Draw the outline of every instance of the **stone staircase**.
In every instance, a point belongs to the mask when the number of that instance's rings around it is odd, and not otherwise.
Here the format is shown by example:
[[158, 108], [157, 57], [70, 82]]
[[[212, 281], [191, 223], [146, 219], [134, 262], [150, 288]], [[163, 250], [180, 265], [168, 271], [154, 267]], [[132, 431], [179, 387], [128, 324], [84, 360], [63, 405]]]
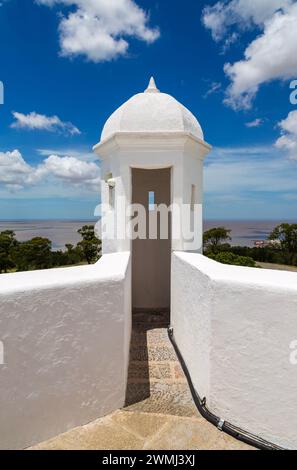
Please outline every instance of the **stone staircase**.
[[79, 427], [31, 448], [37, 450], [45, 449], [54, 450], [63, 449], [126, 450], [143, 449], [178, 450], [227, 449], [231, 450], [252, 449], [248, 446], [219, 431], [199, 414], [193, 401], [186, 379], [167, 334], [167, 329], [169, 322], [169, 313], [165, 312], [134, 312], [133, 317], [133, 329], [131, 342], [130, 359], [125, 408], [84, 426]]

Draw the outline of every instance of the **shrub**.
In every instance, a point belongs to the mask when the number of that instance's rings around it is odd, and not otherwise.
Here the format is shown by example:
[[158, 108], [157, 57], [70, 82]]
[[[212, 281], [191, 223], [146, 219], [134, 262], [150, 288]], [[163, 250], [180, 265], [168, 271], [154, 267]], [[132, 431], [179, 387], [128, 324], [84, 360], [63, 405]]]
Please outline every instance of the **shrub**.
[[255, 261], [251, 258], [249, 257], [236, 255], [231, 252], [220, 252], [222, 253], [215, 254], [213, 253], [208, 255], [208, 257], [214, 260], [223, 264], [242, 266], [249, 267], [255, 267], [256, 265]]

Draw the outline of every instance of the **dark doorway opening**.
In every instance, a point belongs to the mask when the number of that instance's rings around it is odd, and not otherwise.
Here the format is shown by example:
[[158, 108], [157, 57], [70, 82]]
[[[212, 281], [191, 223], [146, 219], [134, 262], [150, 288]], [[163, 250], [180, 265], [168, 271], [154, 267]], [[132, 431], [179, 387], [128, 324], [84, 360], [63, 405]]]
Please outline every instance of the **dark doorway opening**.
[[[132, 242], [132, 301], [133, 309], [146, 310], [158, 309], [162, 310], [170, 308], [170, 283], [171, 261], [171, 219], [169, 210], [167, 214], [167, 223], [164, 219], [164, 213], [161, 217], [156, 207], [161, 205], [169, 207], [171, 203], [171, 168], [153, 170], [145, 169], [132, 169], [132, 204], [140, 204], [145, 208], [146, 214], [146, 239], [135, 238]], [[153, 216], [158, 222], [155, 240], [149, 237], [150, 221]], [[166, 229], [168, 225], [167, 238], [164, 238], [164, 222]]]

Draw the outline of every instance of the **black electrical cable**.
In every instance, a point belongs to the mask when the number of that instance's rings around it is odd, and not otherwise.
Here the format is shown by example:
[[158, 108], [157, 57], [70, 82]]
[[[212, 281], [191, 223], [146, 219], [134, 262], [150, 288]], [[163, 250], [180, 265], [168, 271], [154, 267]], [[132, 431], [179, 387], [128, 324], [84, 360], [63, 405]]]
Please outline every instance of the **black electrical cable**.
[[227, 422], [222, 420], [206, 408], [206, 398], [201, 399], [192, 382], [190, 374], [179, 349], [175, 341], [172, 328], [168, 328], [168, 336], [173, 346], [188, 382], [189, 387], [195, 404], [199, 412], [204, 418], [220, 430], [237, 439], [261, 450], [285, 450], [285, 449], [247, 432]]

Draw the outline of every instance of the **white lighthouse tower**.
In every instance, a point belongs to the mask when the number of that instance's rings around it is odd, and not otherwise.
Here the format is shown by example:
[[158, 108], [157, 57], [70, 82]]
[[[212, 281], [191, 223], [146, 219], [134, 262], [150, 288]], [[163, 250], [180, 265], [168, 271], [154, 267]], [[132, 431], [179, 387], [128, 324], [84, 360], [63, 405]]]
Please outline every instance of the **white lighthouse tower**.
[[[202, 218], [203, 160], [211, 148], [204, 140], [203, 132], [199, 123], [192, 113], [170, 95], [159, 92], [152, 77], [147, 88], [143, 93], [136, 94], [113, 113], [104, 126], [100, 142], [93, 148], [102, 161], [102, 204], [104, 215], [104, 229], [102, 235], [103, 253], [127, 251], [131, 252], [132, 264], [132, 304], [134, 308], [168, 308], [170, 304], [170, 276], [172, 251], [202, 251]], [[126, 230], [131, 215], [131, 204], [138, 204], [145, 208], [148, 225], [153, 212], [158, 212], [158, 206], [170, 208], [168, 219], [169, 228], [167, 236], [162, 235], [159, 229], [157, 236], [150, 237], [148, 226], [137, 239], [132, 239], [130, 230]]]

